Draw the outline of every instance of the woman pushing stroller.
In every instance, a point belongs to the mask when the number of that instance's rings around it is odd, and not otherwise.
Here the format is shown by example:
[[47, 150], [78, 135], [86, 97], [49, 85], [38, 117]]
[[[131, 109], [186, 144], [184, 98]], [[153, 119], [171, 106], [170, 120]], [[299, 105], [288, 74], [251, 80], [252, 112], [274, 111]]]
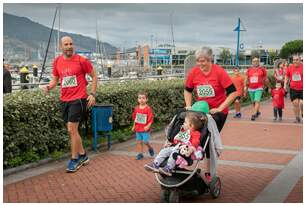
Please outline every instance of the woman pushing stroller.
[[[190, 69], [187, 76], [185, 83], [184, 97], [186, 106], [186, 110], [187, 109], [191, 108], [192, 102], [192, 94], [194, 91], [195, 95], [196, 101], [206, 101], [210, 108], [209, 112], [215, 121], [217, 126], [220, 133], [226, 121], [229, 109], [229, 105], [235, 100], [237, 96], [237, 92], [235, 87], [229, 76], [225, 70], [221, 67], [213, 63], [213, 53], [211, 48], [207, 47], [202, 47], [195, 52], [196, 62], [196, 66]], [[208, 181], [210, 181], [211, 177], [210, 172], [206, 172], [200, 175]], [[208, 160], [206, 167], [210, 171], [210, 164]], [[211, 158], [208, 155], [207, 158]]]

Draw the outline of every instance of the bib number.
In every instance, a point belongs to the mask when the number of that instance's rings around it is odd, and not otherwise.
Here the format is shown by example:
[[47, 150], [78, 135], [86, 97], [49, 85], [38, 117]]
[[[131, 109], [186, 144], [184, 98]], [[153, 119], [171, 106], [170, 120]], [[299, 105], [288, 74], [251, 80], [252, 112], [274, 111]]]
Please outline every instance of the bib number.
[[210, 85], [201, 85], [197, 86], [197, 91], [198, 97], [202, 97], [200, 98], [207, 97], [213, 97], [215, 96], [215, 92], [212, 86]]
[[67, 76], [63, 78], [62, 83], [62, 88], [75, 87], [78, 85], [77, 82], [76, 76], [75, 75], [73, 76]]
[[189, 142], [191, 136], [190, 135], [190, 130], [186, 130], [188, 131], [182, 132], [180, 131], [175, 137], [174, 139], [178, 140], [178, 141], [186, 143]]
[[147, 115], [145, 114], [137, 113], [136, 116], [135, 122], [141, 124], [146, 124], [147, 120]]
[[258, 76], [252, 76], [254, 77], [250, 77], [250, 83], [258, 83]]
[[301, 75], [297, 73], [298, 74], [293, 74], [292, 79], [294, 81], [301, 81]]

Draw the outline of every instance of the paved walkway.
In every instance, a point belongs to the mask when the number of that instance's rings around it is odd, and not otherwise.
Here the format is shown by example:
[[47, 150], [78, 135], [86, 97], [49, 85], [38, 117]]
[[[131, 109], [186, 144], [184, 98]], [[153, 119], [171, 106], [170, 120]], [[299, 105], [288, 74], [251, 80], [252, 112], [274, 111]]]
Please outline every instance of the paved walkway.
[[[225, 148], [219, 161], [218, 172], [222, 182], [222, 190], [219, 198], [213, 200], [210, 195], [205, 195], [184, 199], [183, 202], [214, 202], [229, 203], [254, 202], [303, 203], [302, 140], [302, 124], [293, 124], [294, 117], [290, 103], [287, 99], [283, 122], [273, 122], [271, 101], [265, 102], [261, 108], [262, 115], [254, 122], [250, 121], [250, 107], [243, 108], [243, 118], [238, 120], [229, 116], [226, 124], [222, 132], [222, 140]], [[4, 187], [3, 200], [10, 203], [21, 202], [154, 202], [159, 202], [160, 187], [153, 174], [145, 171], [142, 166], [153, 159], [147, 156], [144, 160], [135, 161], [135, 139], [126, 142], [114, 145], [111, 151], [91, 154], [91, 161], [89, 165], [83, 167], [76, 173], [65, 173], [65, 162], [57, 162], [8, 176], [4, 178]], [[152, 135], [153, 146], [156, 150], [160, 149], [164, 141], [163, 132], [159, 132]]]

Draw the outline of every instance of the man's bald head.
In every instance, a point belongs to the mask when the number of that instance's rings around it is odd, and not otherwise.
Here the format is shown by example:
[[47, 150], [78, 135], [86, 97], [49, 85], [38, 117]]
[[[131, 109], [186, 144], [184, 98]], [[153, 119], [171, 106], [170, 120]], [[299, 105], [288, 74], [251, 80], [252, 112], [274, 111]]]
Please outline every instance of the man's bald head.
[[66, 41], [72, 41], [73, 42], [72, 38], [69, 36], [63, 36], [61, 39], [61, 44]]
[[61, 38], [61, 42], [60, 47], [64, 56], [68, 58], [72, 56], [74, 52], [74, 47], [72, 38], [69, 36], [65, 36]]

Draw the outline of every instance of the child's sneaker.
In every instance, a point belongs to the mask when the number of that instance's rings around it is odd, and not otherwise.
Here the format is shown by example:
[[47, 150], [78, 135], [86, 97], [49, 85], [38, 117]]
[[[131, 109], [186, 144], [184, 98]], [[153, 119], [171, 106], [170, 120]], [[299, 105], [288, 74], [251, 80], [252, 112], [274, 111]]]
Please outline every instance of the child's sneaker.
[[301, 121], [300, 117], [296, 117], [296, 121], [295, 119], [294, 123], [300, 123]]
[[279, 122], [281, 122], [282, 121], [282, 117], [279, 117]]
[[142, 153], [138, 153], [136, 156], [136, 160], [139, 160], [144, 158], [143, 154]]
[[276, 121], [277, 119], [277, 117], [275, 117], [274, 116], [273, 121]]
[[256, 117], [256, 115], [252, 115], [251, 118], [252, 121], [255, 121]]
[[69, 172], [75, 172], [81, 167], [79, 159], [70, 159], [68, 163], [66, 171]]
[[[240, 113], [235, 113], [235, 115], [233, 116], [233, 118], [240, 118], [241, 117], [241, 114]], [[240, 117], [239, 117], [239, 114], [240, 114]]]
[[149, 150], [148, 150], [151, 157], [155, 156], [154, 155], [154, 149], [153, 148], [149, 148]]
[[256, 114], [256, 118], [260, 116], [261, 114], [262, 113], [258, 111]]
[[145, 163], [144, 167], [146, 170], [151, 172], [152, 170], [152, 172], [157, 173], [159, 172], [159, 166], [153, 162], [152, 163], [146, 164]]
[[160, 168], [159, 167], [159, 172], [163, 174], [168, 176], [172, 176], [172, 171], [168, 165], [164, 166], [166, 167]]

